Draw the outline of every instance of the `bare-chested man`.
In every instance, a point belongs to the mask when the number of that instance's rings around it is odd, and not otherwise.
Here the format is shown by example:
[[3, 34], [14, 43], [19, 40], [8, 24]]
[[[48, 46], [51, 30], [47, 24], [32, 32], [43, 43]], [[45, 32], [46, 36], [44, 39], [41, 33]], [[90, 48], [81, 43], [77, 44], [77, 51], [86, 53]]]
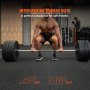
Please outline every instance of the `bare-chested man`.
[[[54, 51], [52, 59], [55, 60], [57, 60], [56, 53], [56, 51], [59, 45], [59, 49], [57, 50], [62, 51], [63, 51], [62, 40], [62, 38], [60, 34], [60, 29], [58, 24], [53, 18], [49, 17], [44, 17], [40, 19], [40, 20], [35, 26], [33, 37], [31, 50], [34, 51], [39, 50], [41, 50], [43, 44], [47, 41], [49, 41], [50, 45], [52, 45]], [[38, 58], [35, 60], [41, 60], [42, 58], [41, 52], [39, 51]]]

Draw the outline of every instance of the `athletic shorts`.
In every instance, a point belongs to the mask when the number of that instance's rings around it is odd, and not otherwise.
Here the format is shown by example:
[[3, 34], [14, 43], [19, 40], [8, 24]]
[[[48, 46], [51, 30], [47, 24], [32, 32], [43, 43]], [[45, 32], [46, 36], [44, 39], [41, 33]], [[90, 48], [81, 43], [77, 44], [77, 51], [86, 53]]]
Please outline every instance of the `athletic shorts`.
[[50, 45], [54, 44], [53, 43], [52, 39], [50, 38], [54, 35], [56, 34], [54, 33], [50, 33], [48, 34], [42, 33], [39, 34], [44, 38], [44, 41], [40, 42], [43, 44], [47, 41], [49, 41]]

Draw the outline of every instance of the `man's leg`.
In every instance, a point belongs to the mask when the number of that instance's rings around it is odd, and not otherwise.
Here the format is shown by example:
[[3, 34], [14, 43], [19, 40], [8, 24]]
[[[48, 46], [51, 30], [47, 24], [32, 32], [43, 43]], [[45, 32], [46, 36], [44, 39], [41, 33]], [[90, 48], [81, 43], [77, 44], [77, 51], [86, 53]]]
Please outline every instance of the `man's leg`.
[[53, 50], [57, 50], [58, 46], [58, 39], [56, 35], [53, 35], [51, 38], [51, 39], [53, 43], [52, 44]]
[[53, 50], [55, 50], [53, 54], [52, 60], [53, 59], [54, 60], [58, 60], [56, 56], [56, 51], [58, 47], [58, 39], [56, 35], [54, 35], [51, 37]]
[[[36, 37], [35, 44], [36, 42], [35, 46], [37, 50], [41, 50], [42, 46], [42, 43], [40, 42], [43, 42], [43, 37], [40, 35], [39, 35]], [[41, 51], [38, 51], [38, 56], [36, 60], [41, 60], [42, 58]]]
[[39, 50], [42, 48], [42, 43], [40, 42], [43, 42], [43, 37], [40, 35], [39, 35], [36, 37], [35, 44], [36, 42], [35, 46], [36, 44], [36, 49]]

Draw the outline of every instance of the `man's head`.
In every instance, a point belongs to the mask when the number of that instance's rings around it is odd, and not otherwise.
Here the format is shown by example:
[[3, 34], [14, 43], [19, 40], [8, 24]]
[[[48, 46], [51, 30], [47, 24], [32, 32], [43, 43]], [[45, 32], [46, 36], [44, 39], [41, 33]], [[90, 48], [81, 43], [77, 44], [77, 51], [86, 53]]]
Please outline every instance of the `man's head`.
[[76, 17], [73, 18], [75, 19], [73, 20], [78, 21], [78, 18]]
[[[50, 9], [52, 8], [48, 5], [46, 5], [42, 7], [44, 8], [42, 9]], [[49, 16], [48, 15], [49, 14], [45, 12], [45, 16], [46, 15], [48, 16], [46, 17], [44, 17], [45, 21], [46, 19], [47, 21]]]

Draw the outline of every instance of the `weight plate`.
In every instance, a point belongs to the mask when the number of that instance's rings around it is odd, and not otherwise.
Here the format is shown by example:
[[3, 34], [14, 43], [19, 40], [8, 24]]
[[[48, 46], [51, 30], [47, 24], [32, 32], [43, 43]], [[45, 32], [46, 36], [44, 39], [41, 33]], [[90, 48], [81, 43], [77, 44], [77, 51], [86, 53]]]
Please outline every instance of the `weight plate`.
[[4, 42], [4, 43], [2, 47], [2, 57], [6, 62], [8, 59], [8, 55], [7, 48], [8, 50], [7, 46], [8, 48], [9, 41], [8, 41]]
[[89, 60], [89, 56], [88, 45], [88, 40], [78, 40], [75, 48], [78, 49], [75, 53], [76, 53], [77, 60], [80, 61], [88, 61]]
[[90, 43], [89, 40], [87, 46], [88, 44], [88, 46], [89, 58], [90, 60]]
[[19, 52], [15, 50], [19, 49], [19, 45], [17, 41], [8, 41], [8, 43], [5, 42], [3, 46], [2, 51], [3, 52], [2, 55], [4, 58], [2, 58], [6, 61], [16, 61], [19, 55]]

